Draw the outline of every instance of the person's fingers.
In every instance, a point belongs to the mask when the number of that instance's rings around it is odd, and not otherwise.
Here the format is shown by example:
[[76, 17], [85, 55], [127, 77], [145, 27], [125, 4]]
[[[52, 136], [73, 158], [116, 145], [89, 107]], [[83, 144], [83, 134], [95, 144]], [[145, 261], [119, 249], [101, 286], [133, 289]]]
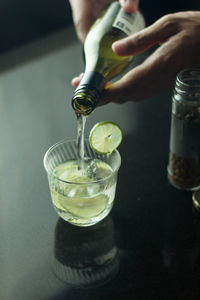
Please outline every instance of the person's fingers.
[[79, 40], [83, 43], [85, 39], [87, 33], [92, 24], [95, 20], [94, 18], [94, 14], [92, 12], [92, 3], [90, 3], [90, 0], [86, 0], [82, 1], [78, 0], [69, 0], [70, 4], [72, 8], [72, 12], [74, 24]]
[[83, 76], [83, 73], [82, 73], [78, 76], [73, 78], [71, 83], [72, 83], [73, 86], [76, 87], [78, 86]]
[[120, 3], [123, 9], [128, 13], [132, 13], [138, 10], [139, 2], [139, 0], [119, 0]]
[[148, 98], [157, 93], [165, 90], [173, 85], [176, 75], [182, 67], [183, 59], [185, 64], [184, 67], [190, 67], [190, 60], [185, 53], [180, 42], [181, 36], [178, 34], [164, 44], [156, 50], [140, 65], [136, 67], [123, 76], [121, 79], [111, 85], [110, 88], [105, 90], [100, 104], [102, 105], [109, 102], [122, 103], [129, 101], [139, 101], [143, 99]]
[[179, 30], [177, 24], [171, 15], [166, 15], [150, 26], [144, 29], [133, 35], [115, 42], [113, 43], [112, 48], [115, 53], [121, 56], [134, 55], [143, 52], [151, 47], [156, 44], [159, 44], [167, 39], [172, 35]]
[[69, 0], [72, 10], [73, 19], [75, 27], [79, 40], [83, 43], [88, 32], [90, 28], [95, 21], [107, 7], [113, 0], [100, 0], [102, 1], [94, 0]]

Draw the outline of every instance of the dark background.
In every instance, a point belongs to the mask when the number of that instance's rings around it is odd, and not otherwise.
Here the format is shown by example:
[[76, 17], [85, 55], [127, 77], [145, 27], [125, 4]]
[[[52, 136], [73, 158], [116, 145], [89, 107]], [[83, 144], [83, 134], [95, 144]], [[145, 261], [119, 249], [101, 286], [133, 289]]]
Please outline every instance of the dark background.
[[[0, 53], [6, 52], [23, 44], [63, 28], [72, 23], [71, 11], [70, 6], [67, 0], [28, 0], [30, 1], [22, 0], [0, 0]], [[140, 0], [140, 8], [144, 14], [147, 22], [147, 25], [153, 22], [161, 16], [167, 13], [188, 9], [195, 9], [199, 5], [197, 0], [187, 1], [179, 1], [181, 0], [173, 1], [172, 0], [166, 1], [162, 1], [154, 0], [150, 1], [144, 0]]]
[[71, 12], [70, 7], [68, 1], [64, 0], [32, 0], [28, 1], [24, 0], [1, 0], [0, 3], [0, 52], [2, 53], [9, 50], [43, 36], [65, 27], [72, 22], [71, 16]]
[[[65, 138], [71, 139], [76, 137], [76, 118], [71, 106], [71, 98], [73, 91], [71, 80], [82, 68], [82, 48], [71, 25], [71, 12], [67, 1], [61, 0], [25, 0], [2, 0], [0, 4], [0, 30], [1, 40], [0, 75], [0, 134], [1, 138], [0, 159], [0, 300], [106, 300], [110, 299], [159, 300], [200, 300], [200, 215], [192, 209], [192, 192], [180, 191], [172, 187], [167, 180], [171, 107], [171, 91], [146, 100], [140, 103], [110, 104], [100, 107], [88, 118], [86, 126], [86, 137], [95, 123], [106, 119], [116, 122], [122, 127], [124, 137], [119, 149], [122, 157], [122, 163], [119, 174], [115, 204], [107, 221], [85, 230], [75, 228], [59, 219], [52, 206], [46, 174], [43, 165], [43, 155], [51, 145]], [[157, 1], [145, 1], [140, 4], [148, 24], [165, 13], [178, 9], [178, 2], [167, 1], [161, 4]], [[112, 275], [105, 264], [96, 269], [95, 259], [102, 261], [113, 249], [118, 251], [110, 270], [115, 271], [115, 261], [117, 269]], [[80, 279], [84, 280], [82, 286], [76, 282]], [[136, 64], [145, 58], [136, 58]], [[100, 284], [94, 288], [93, 282]], [[144, 6], [151, 2], [151, 7]]]

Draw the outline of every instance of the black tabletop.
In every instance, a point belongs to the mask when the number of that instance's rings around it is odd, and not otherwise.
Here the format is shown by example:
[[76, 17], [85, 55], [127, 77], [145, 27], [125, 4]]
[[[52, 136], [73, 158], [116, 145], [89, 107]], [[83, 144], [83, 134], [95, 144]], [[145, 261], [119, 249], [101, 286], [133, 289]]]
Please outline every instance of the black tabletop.
[[[200, 276], [200, 215], [193, 210], [191, 193], [175, 189], [168, 183], [167, 174], [171, 104], [171, 91], [139, 103], [117, 106], [118, 114], [115, 120], [121, 125], [126, 123], [123, 141], [119, 149], [122, 157], [122, 163], [119, 173], [117, 189], [114, 206], [109, 216], [97, 225], [86, 228], [75, 227], [60, 219], [52, 207], [46, 174], [43, 168], [43, 156], [48, 147], [62, 138], [75, 135], [76, 123], [70, 103], [66, 104], [65, 85], [74, 72], [69, 67], [68, 76], [61, 70], [65, 69], [62, 56], [69, 50], [58, 49], [56, 61], [52, 60], [55, 53], [41, 57], [31, 64], [30, 62], [2, 75], [0, 94], [1, 107], [0, 118], [1, 137], [0, 158], [0, 235], [1, 239], [0, 252], [0, 299], [5, 300], [32, 299], [43, 300], [112, 299], [161, 300], [200, 300], [199, 280]], [[91, 118], [95, 121], [97, 117], [102, 120], [108, 118], [112, 119], [115, 112], [115, 106], [104, 108], [98, 108]], [[72, 52], [79, 51], [73, 45]], [[68, 56], [68, 67], [71, 62]], [[68, 93], [73, 89], [68, 87]], [[57, 99], [59, 94], [62, 100]]]

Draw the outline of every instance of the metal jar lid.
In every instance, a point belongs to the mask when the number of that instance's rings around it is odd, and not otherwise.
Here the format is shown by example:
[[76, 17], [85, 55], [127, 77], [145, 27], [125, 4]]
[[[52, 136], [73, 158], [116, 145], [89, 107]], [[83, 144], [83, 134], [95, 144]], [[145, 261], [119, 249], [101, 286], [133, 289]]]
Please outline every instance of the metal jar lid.
[[192, 197], [193, 203], [195, 208], [200, 211], [200, 189], [194, 192], [193, 193]]

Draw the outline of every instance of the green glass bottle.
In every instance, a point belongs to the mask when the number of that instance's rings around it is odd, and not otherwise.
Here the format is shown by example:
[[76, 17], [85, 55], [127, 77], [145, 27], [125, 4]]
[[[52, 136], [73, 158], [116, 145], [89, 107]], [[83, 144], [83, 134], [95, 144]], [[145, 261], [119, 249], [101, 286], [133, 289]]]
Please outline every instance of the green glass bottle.
[[125, 13], [118, 2], [113, 2], [106, 11], [103, 16], [94, 23], [87, 36], [84, 45], [85, 67], [84, 75], [79, 85], [76, 89], [73, 95], [72, 104], [73, 108], [77, 114], [89, 115], [96, 107], [102, 92], [107, 82], [120, 73], [128, 66], [132, 59], [132, 57], [117, 56], [112, 50], [112, 45], [115, 41], [123, 38], [144, 28], [144, 20], [140, 12], [133, 13], [131, 14]]

